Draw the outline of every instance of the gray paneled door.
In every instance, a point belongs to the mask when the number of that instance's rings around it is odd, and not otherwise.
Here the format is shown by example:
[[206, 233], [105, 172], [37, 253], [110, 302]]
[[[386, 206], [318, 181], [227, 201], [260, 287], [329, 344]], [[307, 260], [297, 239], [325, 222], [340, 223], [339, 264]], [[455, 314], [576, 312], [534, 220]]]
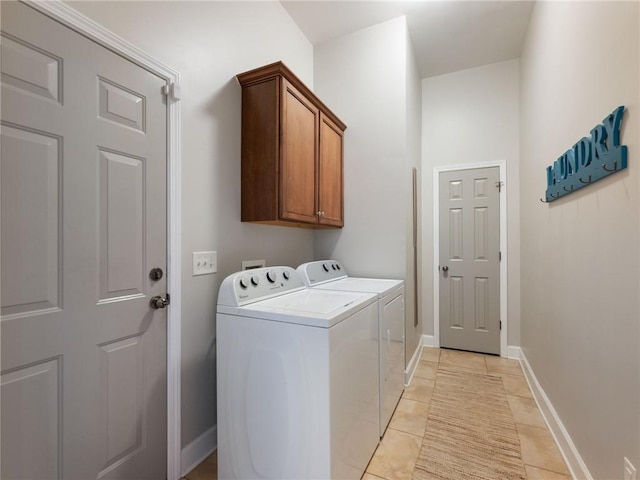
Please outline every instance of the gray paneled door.
[[151, 310], [150, 297], [166, 293], [166, 277], [152, 282], [148, 272], [154, 267], [166, 268], [166, 102], [162, 95], [163, 80], [19, 2], [1, 2], [2, 25], [1, 196], [1, 478], [6, 479], [166, 479], [166, 310]]
[[440, 345], [444, 347], [485, 353], [500, 354], [500, 230], [499, 171], [498, 167], [441, 172], [439, 180], [439, 265], [440, 283], [439, 287]]

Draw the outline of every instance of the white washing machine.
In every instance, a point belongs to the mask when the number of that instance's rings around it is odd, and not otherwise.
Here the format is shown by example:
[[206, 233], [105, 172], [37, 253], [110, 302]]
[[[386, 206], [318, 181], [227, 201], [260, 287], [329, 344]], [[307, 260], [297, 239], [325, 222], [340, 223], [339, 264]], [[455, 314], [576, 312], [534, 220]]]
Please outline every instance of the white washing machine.
[[306, 285], [317, 289], [330, 290], [336, 292], [367, 292], [376, 294], [378, 301], [379, 374], [380, 424], [380, 436], [382, 437], [404, 390], [405, 342], [405, 329], [404, 282], [400, 280], [349, 277], [343, 266], [339, 262], [331, 260], [308, 262], [296, 268]]
[[226, 278], [220, 286], [217, 311], [217, 375], [218, 471], [220, 479], [360, 479], [379, 441], [377, 304], [375, 295], [367, 293], [335, 292], [306, 288], [298, 273], [290, 267], [269, 267], [235, 273]]

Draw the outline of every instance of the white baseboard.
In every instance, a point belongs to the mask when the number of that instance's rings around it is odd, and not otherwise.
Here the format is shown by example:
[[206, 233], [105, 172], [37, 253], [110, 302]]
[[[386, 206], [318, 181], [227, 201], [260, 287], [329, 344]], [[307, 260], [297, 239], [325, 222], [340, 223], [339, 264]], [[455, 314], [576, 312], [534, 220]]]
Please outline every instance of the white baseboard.
[[519, 346], [507, 346], [507, 355], [506, 353], [507, 358], [512, 359], [517, 359], [517, 360], [521, 359], [521, 350]]
[[417, 348], [414, 352], [410, 361], [405, 370], [404, 375], [404, 379], [405, 387], [408, 387], [410, 383], [416, 368], [419, 362], [422, 350], [422, 342], [418, 342]]
[[421, 342], [422, 346], [431, 347], [436, 347], [435, 337], [432, 335], [422, 335], [421, 340]]
[[546, 394], [539, 383], [523, 351], [518, 347], [519, 352], [519, 356], [525, 376], [540, 411], [574, 479], [594, 480], [562, 422]]
[[213, 426], [187, 445], [181, 451], [181, 475], [184, 476], [192, 470], [217, 449], [217, 426]]

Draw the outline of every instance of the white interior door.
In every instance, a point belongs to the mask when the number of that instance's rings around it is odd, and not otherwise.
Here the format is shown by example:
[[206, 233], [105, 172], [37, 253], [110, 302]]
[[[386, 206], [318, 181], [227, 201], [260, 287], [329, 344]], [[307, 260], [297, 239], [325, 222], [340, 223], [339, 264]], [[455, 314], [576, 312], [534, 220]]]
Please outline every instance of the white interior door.
[[155, 281], [148, 274], [154, 266], [166, 272], [166, 108], [161, 79], [29, 7], [17, 2], [1, 2], [2, 25], [1, 196], [1, 417], [1, 478], [6, 479], [166, 479], [166, 310], [150, 308], [150, 297], [166, 295], [166, 275]]
[[499, 167], [484, 168], [441, 172], [439, 180], [439, 277], [440, 346], [444, 347], [485, 353], [500, 354], [500, 209]]

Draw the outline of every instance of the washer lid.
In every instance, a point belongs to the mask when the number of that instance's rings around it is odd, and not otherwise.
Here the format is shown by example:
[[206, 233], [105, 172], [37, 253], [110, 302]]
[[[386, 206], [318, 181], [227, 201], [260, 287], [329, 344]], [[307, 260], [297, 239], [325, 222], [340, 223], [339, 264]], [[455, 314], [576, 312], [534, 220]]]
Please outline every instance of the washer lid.
[[218, 313], [249, 317], [282, 322], [299, 324], [324, 328], [328, 328], [342, 321], [363, 308], [377, 301], [377, 295], [370, 293], [342, 292], [317, 289], [306, 289], [238, 307], [233, 307], [218, 305]]
[[354, 292], [366, 292], [378, 294], [380, 298], [395, 290], [403, 287], [404, 283], [402, 280], [366, 278], [349, 277], [325, 283], [311, 287], [317, 289]]

